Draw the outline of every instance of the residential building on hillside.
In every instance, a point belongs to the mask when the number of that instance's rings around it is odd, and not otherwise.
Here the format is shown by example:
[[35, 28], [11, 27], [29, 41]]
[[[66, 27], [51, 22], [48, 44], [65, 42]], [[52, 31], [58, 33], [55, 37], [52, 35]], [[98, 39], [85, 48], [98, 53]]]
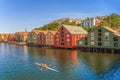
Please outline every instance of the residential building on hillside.
[[86, 36], [87, 34], [87, 33], [82, 27], [74, 26], [66, 25], [62, 25], [58, 30], [56, 33], [54, 38], [55, 38], [54, 42], [54, 46], [57, 48], [76, 48], [76, 44], [77, 46], [76, 41]]
[[97, 27], [88, 33], [90, 34], [85, 37], [77, 41], [78, 46], [82, 48], [82, 50], [88, 51], [101, 52], [111, 52], [115, 53], [116, 52], [120, 52], [120, 33], [119, 32], [108, 27], [102, 26], [98, 26], [100, 27]]
[[49, 46], [54, 46], [54, 37], [56, 33], [56, 31], [48, 31], [46, 35], [46, 45]]
[[87, 18], [83, 20], [82, 19], [81, 26], [88, 28], [91, 28], [95, 26], [98, 26], [100, 24], [100, 20], [96, 18]]

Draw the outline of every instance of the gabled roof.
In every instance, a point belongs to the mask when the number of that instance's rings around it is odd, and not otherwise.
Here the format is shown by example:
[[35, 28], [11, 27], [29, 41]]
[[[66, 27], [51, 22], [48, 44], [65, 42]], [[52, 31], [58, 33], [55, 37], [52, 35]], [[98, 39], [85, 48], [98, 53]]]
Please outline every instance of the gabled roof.
[[41, 33], [41, 30], [32, 30], [32, 32], [36, 33], [34, 34], [39, 34], [40, 31]]
[[118, 31], [114, 30], [109, 27], [105, 26], [100, 26], [114, 33], [115, 35], [120, 36], [120, 33]]
[[45, 30], [39, 32], [42, 33], [46, 35], [48, 31], [43, 31]]
[[18, 32], [14, 33], [17, 34], [24, 35], [24, 36], [28, 35], [28, 32]]
[[56, 34], [57, 31], [47, 31], [50, 32], [53, 34]]
[[85, 30], [81, 27], [68, 25], [63, 25], [63, 27], [64, 27], [72, 34], [88, 34], [86, 30]]

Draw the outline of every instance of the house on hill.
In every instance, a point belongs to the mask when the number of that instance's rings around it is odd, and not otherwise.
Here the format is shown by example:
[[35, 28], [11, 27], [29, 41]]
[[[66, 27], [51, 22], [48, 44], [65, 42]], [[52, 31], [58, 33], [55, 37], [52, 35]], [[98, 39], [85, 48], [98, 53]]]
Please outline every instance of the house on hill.
[[76, 48], [77, 44], [76, 42], [78, 42], [76, 41], [84, 37], [88, 34], [87, 31], [85, 31], [82, 27], [74, 26], [66, 25], [62, 25], [58, 30], [56, 33], [54, 38], [55, 38], [54, 42], [54, 46], [57, 48]]
[[97, 27], [89, 32], [89, 33], [90, 34], [85, 37], [77, 41], [78, 46], [82, 48], [83, 51], [87, 51], [98, 52], [102, 52], [115, 53], [119, 53], [120, 51], [120, 33], [119, 32], [108, 27], [102, 26], [98, 26], [100, 27]]

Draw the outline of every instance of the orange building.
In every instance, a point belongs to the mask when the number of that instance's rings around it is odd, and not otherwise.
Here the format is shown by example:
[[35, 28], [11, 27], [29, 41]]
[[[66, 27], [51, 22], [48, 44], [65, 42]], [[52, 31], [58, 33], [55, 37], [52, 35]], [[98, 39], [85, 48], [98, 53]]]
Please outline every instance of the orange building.
[[4, 42], [4, 34], [0, 34], [0, 42]]
[[49, 46], [54, 46], [54, 37], [56, 33], [56, 31], [48, 31], [46, 35], [46, 45]]
[[16, 32], [15, 35], [15, 41], [18, 42], [26, 42], [28, 37], [28, 32]]
[[8, 38], [9, 34], [4, 34], [4, 41], [3, 39], [4, 42], [8, 42]]
[[84, 37], [88, 34], [87, 31], [85, 31], [82, 27], [74, 26], [66, 25], [62, 25], [58, 30], [55, 35], [54, 42], [54, 46], [60, 48], [76, 48], [77, 44], [76, 42], [78, 42], [76, 41]]

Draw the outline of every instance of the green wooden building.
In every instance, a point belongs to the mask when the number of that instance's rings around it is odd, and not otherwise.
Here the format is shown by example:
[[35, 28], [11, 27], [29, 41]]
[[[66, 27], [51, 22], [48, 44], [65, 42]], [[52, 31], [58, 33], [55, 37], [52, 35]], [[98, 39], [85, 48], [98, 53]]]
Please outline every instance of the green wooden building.
[[81, 48], [81, 49], [85, 51], [100, 52], [116, 53], [119, 53], [120, 51], [120, 32], [119, 32], [108, 27], [102, 26], [98, 26], [100, 27], [97, 27], [89, 32], [89, 34], [85, 37], [77, 41], [77, 46]]

